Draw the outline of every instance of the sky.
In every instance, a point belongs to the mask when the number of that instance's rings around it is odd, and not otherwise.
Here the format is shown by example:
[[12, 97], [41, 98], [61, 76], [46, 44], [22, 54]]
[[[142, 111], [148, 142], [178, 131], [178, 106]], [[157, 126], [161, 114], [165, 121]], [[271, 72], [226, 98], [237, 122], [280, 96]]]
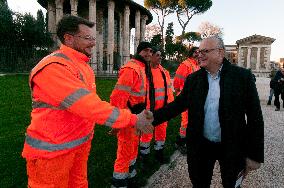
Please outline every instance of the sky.
[[[278, 62], [281, 57], [284, 57], [284, 27], [283, 14], [284, 0], [213, 0], [213, 5], [209, 10], [203, 14], [193, 16], [188, 25], [185, 31], [197, 31], [200, 24], [207, 21], [223, 29], [224, 35], [224, 41], [226, 45], [232, 45], [238, 40], [255, 34], [273, 38], [276, 39], [271, 46], [271, 60]], [[36, 0], [8, 0], [8, 5], [13, 11], [24, 12], [29, 12], [35, 16], [38, 9], [44, 9], [38, 4]], [[167, 22], [174, 22], [174, 31], [176, 35], [181, 34], [181, 28], [178, 23], [175, 15], [171, 15], [165, 18]], [[154, 17], [152, 24], [157, 23], [157, 19], [154, 13], [152, 13]], [[142, 5], [143, 5], [144, 0], [133, 0]]]

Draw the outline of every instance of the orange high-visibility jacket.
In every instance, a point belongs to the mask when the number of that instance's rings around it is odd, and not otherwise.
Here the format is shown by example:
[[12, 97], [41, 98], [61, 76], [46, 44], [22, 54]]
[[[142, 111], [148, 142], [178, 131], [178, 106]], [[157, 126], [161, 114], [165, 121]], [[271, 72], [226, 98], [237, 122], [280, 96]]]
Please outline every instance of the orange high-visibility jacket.
[[110, 97], [110, 100], [111, 104], [117, 107], [122, 108], [129, 108], [128, 104], [128, 100], [131, 107], [137, 104], [141, 104], [147, 102], [145, 101], [146, 91], [146, 86], [147, 80], [145, 72], [145, 64], [135, 59], [132, 59], [120, 69], [119, 76], [117, 83]]
[[187, 59], [181, 63], [176, 72], [176, 74], [174, 78], [173, 85], [175, 90], [177, 91], [181, 91], [183, 89], [184, 85], [184, 83], [188, 75], [200, 69], [199, 65], [198, 67], [198, 62], [194, 59], [193, 58], [189, 58]]
[[102, 124], [114, 128], [123, 128], [128, 126], [132, 126], [137, 122], [137, 117], [128, 110], [121, 110], [100, 99], [96, 92], [95, 79], [93, 71], [87, 63], [90, 59], [85, 55], [66, 46], [62, 45], [60, 49], [46, 57], [37, 64], [31, 72], [30, 77], [30, 85], [32, 93], [32, 102], [31, 123], [27, 129], [24, 147], [22, 154], [24, 158], [52, 158], [68, 152], [85, 143], [91, 139], [93, 135], [94, 123]]
[[[165, 102], [169, 103], [173, 101], [174, 100], [172, 87], [171, 83], [171, 79], [168, 71], [164, 69], [160, 64], [157, 69], [151, 68], [151, 69], [153, 77], [154, 86], [155, 90], [155, 109], [158, 109], [163, 107], [164, 105], [164, 99], [167, 98], [167, 101]], [[167, 97], [165, 97], [165, 85], [162, 73], [165, 75], [166, 80], [167, 93]], [[150, 103], [148, 97], [148, 108], [150, 107], [149, 105]]]

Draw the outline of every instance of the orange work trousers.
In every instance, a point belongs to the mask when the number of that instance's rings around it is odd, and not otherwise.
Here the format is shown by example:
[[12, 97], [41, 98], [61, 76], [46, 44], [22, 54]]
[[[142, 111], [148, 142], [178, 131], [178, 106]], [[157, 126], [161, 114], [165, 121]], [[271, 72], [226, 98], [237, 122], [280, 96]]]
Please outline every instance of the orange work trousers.
[[[155, 141], [164, 141], [166, 140], [166, 136], [167, 122], [165, 122], [155, 127], [154, 131], [155, 137]], [[149, 134], [142, 134], [141, 138], [140, 139], [141, 142], [144, 143], [150, 143], [153, 137], [153, 134], [151, 133]]]
[[135, 164], [131, 164], [132, 161], [136, 161], [138, 152], [139, 136], [137, 136], [135, 132], [135, 128], [131, 127], [127, 128], [124, 128], [119, 130], [117, 134], [118, 143], [117, 156], [114, 166], [114, 172], [117, 173], [127, 174], [132, 172], [129, 172], [129, 166], [133, 165]]
[[30, 188], [88, 188], [87, 171], [87, 162], [91, 146], [91, 141], [87, 142], [78, 148], [68, 153], [54, 158], [48, 159], [27, 159], [27, 164], [28, 186]]
[[188, 123], [188, 111], [185, 111], [181, 113], [181, 123], [180, 130], [179, 134], [180, 132], [180, 137], [183, 138], [187, 137], [186, 136], [186, 131]]

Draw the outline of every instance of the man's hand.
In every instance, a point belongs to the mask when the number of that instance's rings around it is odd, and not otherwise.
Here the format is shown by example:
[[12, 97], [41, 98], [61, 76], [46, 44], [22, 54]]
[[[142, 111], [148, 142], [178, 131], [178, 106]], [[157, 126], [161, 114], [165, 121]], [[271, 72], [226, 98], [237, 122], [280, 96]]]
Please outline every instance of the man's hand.
[[255, 170], [259, 168], [260, 168], [261, 164], [262, 163], [259, 163], [248, 158], [246, 158], [246, 162], [245, 175], [246, 176], [250, 171]]
[[151, 125], [154, 119], [153, 120], [153, 115], [151, 111], [147, 110], [143, 110], [140, 114], [137, 114], [137, 117], [138, 119], [135, 126], [137, 130], [138, 135], [140, 135], [139, 131], [140, 132], [148, 134], [146, 133], [152, 133], [154, 129], [155, 128]]

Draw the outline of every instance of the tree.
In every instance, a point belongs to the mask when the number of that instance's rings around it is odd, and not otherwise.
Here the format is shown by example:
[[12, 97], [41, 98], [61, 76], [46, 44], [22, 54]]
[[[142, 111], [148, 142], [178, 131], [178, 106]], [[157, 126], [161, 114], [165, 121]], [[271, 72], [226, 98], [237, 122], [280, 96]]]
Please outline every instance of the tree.
[[182, 43], [190, 48], [192, 45], [193, 47], [194, 42], [201, 41], [202, 37], [201, 39], [201, 34], [198, 32], [187, 32], [181, 35], [176, 37], [177, 41], [181, 42]]
[[160, 27], [160, 31], [162, 39], [162, 47], [164, 47], [164, 31], [165, 17], [169, 15], [175, 11], [173, 9], [174, 1], [164, 0], [144, 0], [144, 5], [145, 7], [150, 9], [156, 14], [158, 18], [158, 22]]
[[166, 29], [165, 44], [165, 55], [169, 57], [167, 58], [171, 58], [174, 55], [175, 51], [174, 43], [173, 41], [174, 33], [173, 26], [173, 22], [169, 23], [168, 22], [167, 31]]
[[156, 34], [158, 35], [154, 35], [151, 40], [150, 42], [153, 46], [157, 47], [162, 51], [163, 51], [162, 46], [162, 38], [161, 34]]
[[0, 40], [0, 46], [5, 45], [3, 46], [7, 45], [8, 46], [14, 43], [15, 35], [15, 27], [13, 23], [13, 13], [9, 8], [6, 2], [4, 1], [5, 2], [0, 2]]
[[219, 26], [212, 24], [208, 22], [202, 22], [199, 27], [199, 31], [200, 33], [202, 38], [206, 38], [212, 36], [217, 36], [221, 38], [223, 37], [223, 28], [220, 28]]
[[192, 18], [194, 15], [203, 13], [209, 9], [212, 5], [212, 1], [210, 0], [174, 0], [176, 13], [178, 20], [179, 23], [182, 28], [182, 35], [186, 34], [185, 33], [185, 30], [189, 22]]
[[159, 34], [160, 30], [160, 28], [158, 24], [150, 24], [146, 26], [145, 36], [145, 40], [148, 41], [150, 41], [153, 37], [155, 35]]

